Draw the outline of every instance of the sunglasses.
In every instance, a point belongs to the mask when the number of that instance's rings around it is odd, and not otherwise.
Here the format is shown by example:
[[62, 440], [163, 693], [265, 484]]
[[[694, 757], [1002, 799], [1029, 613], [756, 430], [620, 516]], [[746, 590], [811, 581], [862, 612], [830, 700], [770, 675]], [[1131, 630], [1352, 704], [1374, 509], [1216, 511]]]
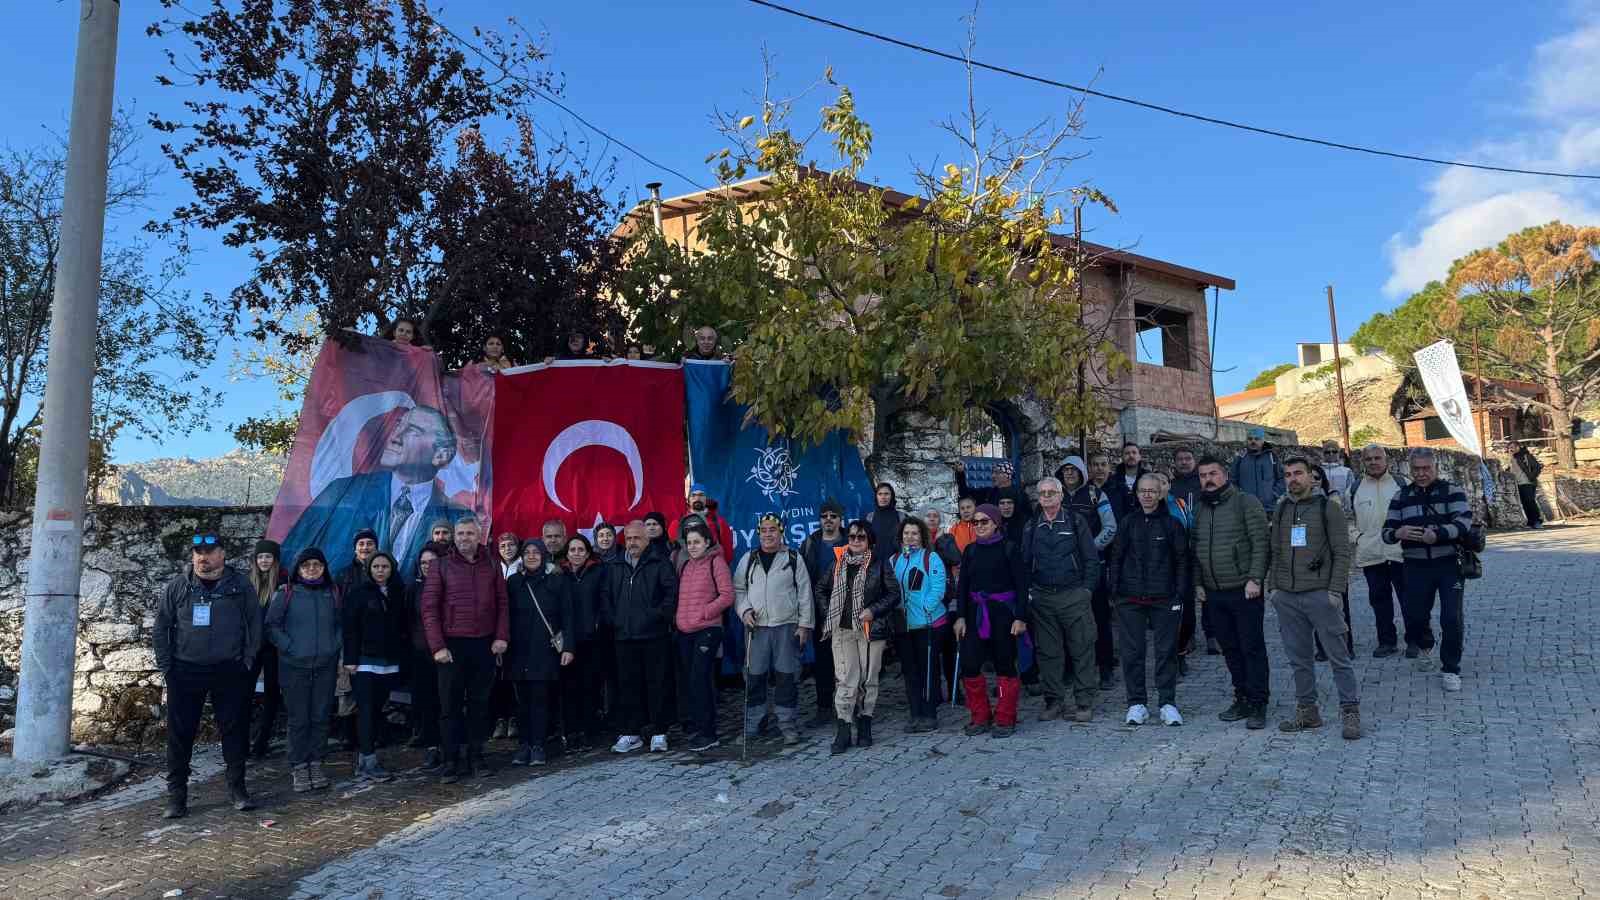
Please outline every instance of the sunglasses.
[[992, 525], [993, 521], [989, 518], [985, 516], [976, 516], [972, 519], [973, 525], [980, 525], [987, 524]]
[[219, 539], [214, 535], [195, 535], [192, 540], [193, 547], [213, 547], [219, 545]]
[[841, 518], [841, 516], [837, 514], [833, 513], [824, 513], [819, 517], [822, 519], [831, 519], [836, 520]]
[[856, 540], [864, 541], [868, 539], [867, 534], [853, 533], [847, 536], [850, 541], [858, 541]]

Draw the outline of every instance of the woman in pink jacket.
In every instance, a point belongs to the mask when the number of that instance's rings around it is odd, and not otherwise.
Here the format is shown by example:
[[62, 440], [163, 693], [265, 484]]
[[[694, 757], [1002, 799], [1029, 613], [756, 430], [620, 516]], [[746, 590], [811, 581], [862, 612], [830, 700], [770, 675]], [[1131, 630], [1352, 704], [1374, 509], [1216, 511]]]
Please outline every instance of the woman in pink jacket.
[[676, 624], [680, 671], [687, 673], [688, 683], [689, 718], [693, 728], [690, 749], [697, 752], [717, 746], [715, 673], [718, 660], [716, 652], [723, 638], [722, 615], [734, 603], [734, 591], [730, 569], [722, 554], [713, 550], [712, 534], [704, 524], [695, 523], [684, 530], [683, 539], [687, 555], [680, 570]]

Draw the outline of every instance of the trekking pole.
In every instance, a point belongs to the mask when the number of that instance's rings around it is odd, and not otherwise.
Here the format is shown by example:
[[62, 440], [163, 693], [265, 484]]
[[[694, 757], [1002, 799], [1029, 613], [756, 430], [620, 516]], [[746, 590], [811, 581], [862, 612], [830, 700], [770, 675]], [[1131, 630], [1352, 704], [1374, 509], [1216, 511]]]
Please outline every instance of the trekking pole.
[[[745, 629], [746, 642], [745, 646], [744, 675], [744, 704], [741, 710], [741, 765], [748, 765], [748, 751], [752, 736], [749, 732], [748, 723], [748, 717], [751, 671], [751, 665], [750, 661], [753, 642], [754, 627], [747, 623]], [[751, 620], [755, 619], [752, 612]]]
[[861, 678], [858, 687], [853, 714], [864, 706], [865, 686], [870, 677], [870, 671], [871, 654], [870, 645], [871, 621], [863, 621], [863, 627], [864, 639], [862, 648], [863, 654], [861, 662]]
[[932, 652], [932, 646], [936, 630], [930, 625], [927, 635], [927, 644], [925, 658], [925, 681], [924, 692], [922, 700], [925, 704], [933, 705], [932, 694], [932, 672], [931, 668]]
[[957, 688], [960, 678], [959, 674], [961, 670], [960, 664], [961, 656], [961, 640], [956, 639], [956, 649], [954, 666], [954, 670], [951, 674], [951, 696], [950, 703], [956, 705], [956, 698]]

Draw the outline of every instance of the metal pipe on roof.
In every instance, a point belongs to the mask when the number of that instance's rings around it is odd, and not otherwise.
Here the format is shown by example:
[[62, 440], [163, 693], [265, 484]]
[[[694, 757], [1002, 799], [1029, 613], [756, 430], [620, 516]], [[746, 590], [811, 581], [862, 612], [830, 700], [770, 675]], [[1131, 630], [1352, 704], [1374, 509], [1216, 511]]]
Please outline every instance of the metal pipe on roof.
[[652, 182], [645, 185], [651, 194], [651, 204], [653, 224], [658, 233], [662, 230], [662, 213], [661, 182]]

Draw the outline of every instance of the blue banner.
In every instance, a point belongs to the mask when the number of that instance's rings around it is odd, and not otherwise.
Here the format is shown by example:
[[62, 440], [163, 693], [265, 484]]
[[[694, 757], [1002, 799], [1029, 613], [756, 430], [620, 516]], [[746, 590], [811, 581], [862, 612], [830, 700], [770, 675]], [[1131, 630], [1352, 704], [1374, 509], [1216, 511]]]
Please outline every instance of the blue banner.
[[733, 531], [735, 561], [757, 543], [756, 522], [764, 512], [778, 512], [786, 523], [785, 543], [797, 550], [804, 538], [820, 526], [820, 506], [831, 497], [843, 505], [846, 521], [869, 513], [873, 505], [872, 486], [857, 450], [842, 432], [834, 432], [817, 445], [805, 446], [782, 439], [774, 442], [761, 425], [743, 425], [747, 407], [728, 398], [732, 367], [724, 361], [684, 361], [689, 445], [692, 479], [704, 485]]

